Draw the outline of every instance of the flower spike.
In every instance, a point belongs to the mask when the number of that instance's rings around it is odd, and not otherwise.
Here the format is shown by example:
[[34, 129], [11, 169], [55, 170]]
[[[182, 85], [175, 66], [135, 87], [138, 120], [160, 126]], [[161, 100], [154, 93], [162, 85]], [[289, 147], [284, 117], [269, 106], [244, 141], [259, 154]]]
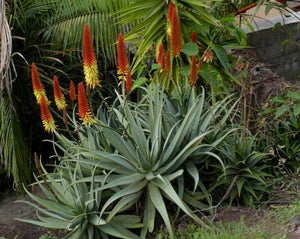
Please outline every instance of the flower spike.
[[200, 72], [202, 68], [202, 60], [203, 59], [199, 58], [198, 67], [198, 72]]
[[175, 7], [172, 1], [170, 1], [168, 9], [168, 21], [171, 22], [172, 20], [172, 16], [173, 10]]
[[97, 86], [100, 86], [100, 82], [98, 78], [98, 71], [96, 59], [92, 43], [92, 41], [89, 29], [88, 24], [85, 24], [84, 28], [83, 43], [84, 63], [84, 73], [87, 86], [88, 86], [93, 89]]
[[59, 111], [60, 110], [61, 110], [65, 109], [66, 105], [65, 99], [63, 94], [62, 93], [60, 89], [59, 83], [56, 75], [54, 75], [53, 78], [53, 82], [54, 96], [56, 105]]
[[163, 69], [164, 54], [164, 48], [162, 42], [159, 46], [158, 59], [158, 63]]
[[196, 55], [192, 56], [191, 72], [190, 79], [190, 84], [194, 87], [195, 87], [197, 79], [197, 75], [196, 60], [196, 56], [194, 56]]
[[166, 72], [169, 73], [171, 73], [171, 65], [170, 56], [170, 52], [168, 49], [166, 53], [165, 63], [165, 67], [164, 67]]
[[47, 105], [50, 103], [46, 96], [45, 91], [43, 87], [39, 77], [38, 74], [37, 68], [35, 63], [33, 61], [32, 66], [31, 72], [33, 88], [34, 94], [36, 98], [38, 104], [40, 104], [41, 98], [43, 96], [44, 96], [46, 101]]
[[126, 76], [128, 69], [128, 63], [125, 46], [123, 37], [122, 33], [120, 33], [118, 39], [118, 73], [121, 78], [125, 76]]
[[45, 131], [47, 131], [49, 133], [53, 133], [53, 132], [55, 129], [56, 128], [54, 120], [51, 113], [50, 112], [48, 108], [47, 102], [45, 96], [43, 95], [41, 95], [40, 103], [41, 115], [42, 121]]
[[88, 124], [89, 126], [95, 123], [95, 120], [93, 119], [92, 118], [90, 110], [85, 93], [85, 91], [83, 83], [82, 82], [78, 84], [78, 98], [79, 112], [80, 120], [84, 121], [83, 122], [83, 124]]
[[174, 8], [172, 12], [171, 30], [171, 48], [173, 56], [177, 56], [180, 55], [181, 50], [182, 46], [181, 37], [180, 20], [177, 16], [176, 9]]
[[75, 101], [76, 99], [76, 92], [74, 84], [72, 80], [70, 82], [69, 90], [69, 94], [71, 101]]
[[196, 31], [193, 31], [192, 34], [191, 42], [197, 43], [195, 42], [197, 42], [197, 38]]
[[132, 83], [131, 72], [129, 71], [127, 72], [126, 83], [126, 94], [130, 93], [132, 88]]

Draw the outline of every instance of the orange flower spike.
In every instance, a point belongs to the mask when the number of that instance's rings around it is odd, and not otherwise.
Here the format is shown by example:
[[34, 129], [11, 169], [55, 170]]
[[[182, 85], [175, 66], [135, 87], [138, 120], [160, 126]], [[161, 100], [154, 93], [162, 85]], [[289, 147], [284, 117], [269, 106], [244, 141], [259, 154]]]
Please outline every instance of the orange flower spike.
[[171, 65], [170, 56], [170, 52], [168, 49], [166, 53], [165, 63], [165, 67], [164, 67], [166, 72], [169, 73], [171, 73]]
[[180, 54], [182, 45], [181, 40], [181, 39], [180, 20], [177, 17], [176, 9], [174, 8], [172, 12], [171, 30], [171, 48], [173, 56], [176, 56]]
[[207, 63], [211, 63], [213, 59], [213, 52], [209, 49], [207, 49], [203, 54], [203, 61]]
[[177, 25], [176, 30], [177, 28], [176, 47], [176, 54], [179, 56], [181, 52], [182, 48], [181, 30], [180, 21], [180, 20], [181, 19], [177, 18], [177, 23], [176, 23]]
[[34, 94], [36, 98], [38, 104], [40, 104], [41, 96], [44, 96], [47, 104], [49, 104], [50, 103], [46, 96], [45, 91], [39, 78], [37, 68], [35, 63], [33, 61], [32, 66], [31, 72], [33, 88]]
[[176, 10], [175, 7], [172, 11], [171, 28], [171, 38], [170, 40], [171, 48], [173, 56], [177, 55], [176, 54], [176, 44], [177, 40], [176, 42], [177, 32], [177, 17]]
[[60, 110], [61, 110], [65, 109], [66, 105], [65, 99], [63, 94], [62, 93], [60, 89], [59, 83], [56, 75], [54, 75], [53, 78], [53, 82], [54, 96], [56, 105], [59, 111]]
[[202, 60], [203, 59], [199, 58], [198, 67], [198, 72], [200, 72], [202, 68]]
[[72, 80], [70, 82], [69, 90], [69, 94], [71, 101], [75, 101], [76, 99], [76, 92], [74, 84]]
[[92, 118], [90, 110], [85, 93], [85, 91], [83, 83], [79, 83], [78, 86], [78, 100], [79, 112], [80, 120], [84, 121], [83, 122], [83, 124], [88, 124], [89, 126], [95, 123], [95, 122]]
[[42, 121], [45, 131], [47, 131], [49, 133], [53, 133], [53, 132], [55, 129], [56, 128], [55, 123], [51, 114], [48, 108], [47, 102], [45, 97], [43, 94], [41, 97], [40, 103], [41, 115]]
[[127, 71], [128, 71], [128, 64], [126, 52], [123, 36], [120, 32], [118, 39], [118, 74], [121, 75], [126, 75]]
[[158, 57], [158, 63], [163, 69], [164, 54], [164, 48], [162, 42], [159, 46]]
[[100, 86], [100, 82], [98, 78], [98, 69], [95, 55], [92, 43], [92, 41], [89, 29], [88, 24], [85, 24], [84, 28], [83, 43], [84, 63], [84, 73], [86, 82], [89, 87], [93, 89], [97, 86]]
[[168, 9], [168, 21], [171, 22], [172, 20], [172, 16], [173, 10], [175, 7], [172, 1], [170, 1]]
[[197, 79], [197, 74], [196, 61], [196, 57], [195, 55], [193, 56], [192, 57], [191, 71], [190, 78], [190, 84], [195, 87], [195, 86]]
[[130, 93], [132, 88], [132, 83], [131, 72], [129, 71], [127, 72], [126, 83], [126, 94]]
[[197, 38], [196, 31], [193, 31], [192, 34], [191, 42], [197, 43], [195, 42], [197, 42]]

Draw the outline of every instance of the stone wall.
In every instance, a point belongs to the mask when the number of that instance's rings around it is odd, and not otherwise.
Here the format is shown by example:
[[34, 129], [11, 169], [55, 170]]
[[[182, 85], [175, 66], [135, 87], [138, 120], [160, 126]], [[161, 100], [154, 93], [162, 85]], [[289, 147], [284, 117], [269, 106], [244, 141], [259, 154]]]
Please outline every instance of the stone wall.
[[[295, 76], [299, 81], [300, 73], [300, 27], [299, 23], [300, 19], [300, 15], [283, 16], [272, 18], [257, 22], [252, 22], [251, 24], [255, 31], [251, 31], [245, 24], [243, 27], [247, 34], [248, 38], [248, 45], [255, 47], [258, 56], [266, 63], [271, 65], [272, 68], [282, 76], [289, 79], [295, 79]], [[288, 41], [284, 48], [283, 46], [285, 41]], [[277, 23], [280, 27], [275, 27]]]

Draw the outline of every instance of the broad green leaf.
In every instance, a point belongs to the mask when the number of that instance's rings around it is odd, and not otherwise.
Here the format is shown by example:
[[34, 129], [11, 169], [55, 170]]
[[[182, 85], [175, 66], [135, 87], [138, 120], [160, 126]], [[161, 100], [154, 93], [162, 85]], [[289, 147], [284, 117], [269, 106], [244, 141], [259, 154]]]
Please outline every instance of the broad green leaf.
[[167, 210], [165, 204], [165, 203], [160, 192], [160, 191], [157, 186], [152, 183], [150, 183], [149, 182], [148, 187], [150, 198], [153, 204], [162, 217], [165, 224], [169, 233], [170, 233], [171, 238], [174, 238], [172, 227], [170, 221]]
[[182, 47], [182, 52], [187, 55], [189, 56], [193, 56], [198, 54], [199, 53], [198, 46], [196, 43], [192, 42], [189, 42], [185, 44]]
[[275, 116], [276, 119], [280, 117], [282, 115], [288, 111], [289, 111], [290, 107], [287, 105], [283, 105], [276, 111]]
[[294, 100], [300, 100], [300, 92], [294, 91], [290, 91], [292, 92], [288, 92], [286, 95], [286, 97]]
[[294, 117], [295, 116], [296, 117], [300, 115], [300, 103], [299, 103], [293, 106]]
[[217, 56], [217, 57], [219, 60], [222, 66], [228, 71], [229, 69], [229, 64], [227, 54], [225, 50], [222, 46], [215, 46], [213, 49]]
[[198, 170], [195, 165], [191, 160], [188, 160], [185, 164], [185, 166], [187, 170], [187, 172], [191, 175], [194, 180], [194, 186], [193, 193], [195, 192], [199, 181], [199, 174]]
[[276, 97], [272, 98], [272, 101], [278, 103], [284, 103], [284, 101], [283, 97], [279, 96], [274, 96]]
[[148, 81], [148, 79], [144, 77], [139, 77], [141, 78], [136, 79], [133, 84], [132, 89], [132, 91], [136, 89], [137, 88], [138, 88], [143, 85]]

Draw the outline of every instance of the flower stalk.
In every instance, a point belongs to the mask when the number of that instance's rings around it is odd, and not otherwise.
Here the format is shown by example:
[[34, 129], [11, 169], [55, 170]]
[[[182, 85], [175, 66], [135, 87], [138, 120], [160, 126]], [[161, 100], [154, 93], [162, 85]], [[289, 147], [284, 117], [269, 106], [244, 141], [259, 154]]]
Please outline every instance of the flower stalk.
[[98, 78], [98, 69], [95, 55], [94, 51], [91, 37], [89, 29], [88, 24], [85, 24], [84, 28], [83, 43], [84, 62], [83, 67], [84, 65], [84, 71], [85, 79], [86, 83], [89, 88], [93, 89], [98, 86], [100, 86], [100, 82]]
[[66, 107], [67, 106], [65, 100], [64, 96], [61, 91], [60, 88], [57, 76], [55, 74], [53, 77], [53, 82], [54, 96], [56, 105], [58, 109], [58, 110], [63, 111]]
[[88, 124], [88, 126], [89, 126], [95, 123], [95, 121], [92, 117], [89, 105], [88, 106], [87, 98], [86, 98], [84, 86], [82, 82], [81, 81], [78, 85], [78, 98], [79, 112], [80, 120], [83, 121], [83, 124]]

